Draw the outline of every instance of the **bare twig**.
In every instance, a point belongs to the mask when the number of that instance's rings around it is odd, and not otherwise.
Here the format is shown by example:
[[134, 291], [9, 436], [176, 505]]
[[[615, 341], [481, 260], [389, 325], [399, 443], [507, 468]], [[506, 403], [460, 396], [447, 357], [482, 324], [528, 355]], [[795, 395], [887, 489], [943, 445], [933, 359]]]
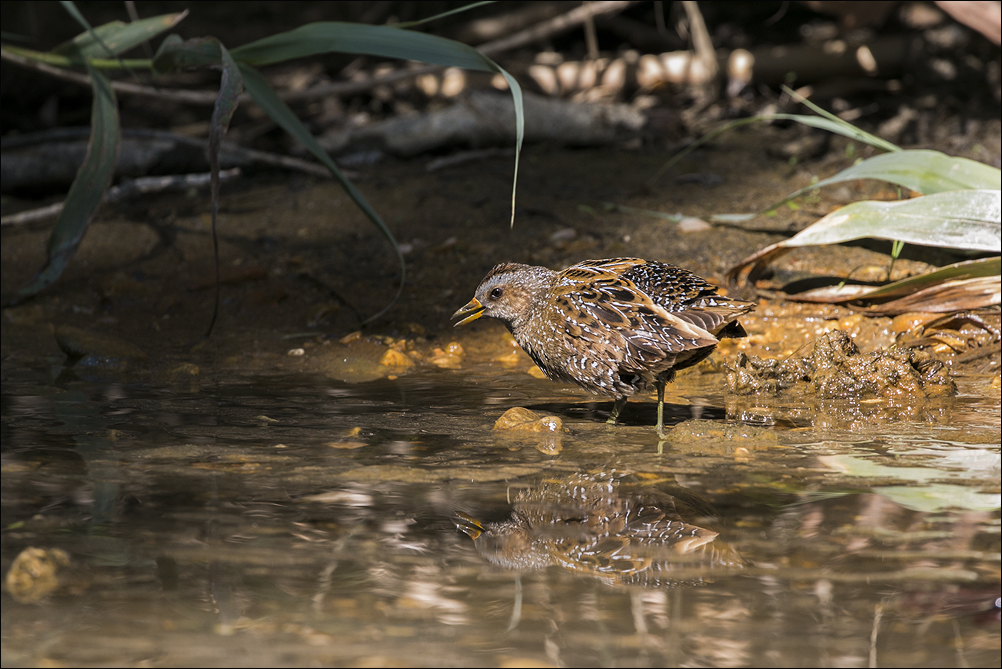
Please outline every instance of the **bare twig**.
[[504, 157], [509, 158], [514, 156], [514, 148], [509, 148], [496, 147], [492, 148], [463, 151], [432, 160], [426, 164], [426, 171], [431, 172], [454, 166], [471, 162], [485, 160], [498, 157]]
[[[124, 144], [120, 162], [141, 166], [160, 162], [168, 152], [176, 156], [178, 147], [189, 147], [189, 151], [205, 151], [205, 140], [160, 130], [144, 129], [125, 129], [123, 133]], [[227, 142], [222, 144], [222, 161], [229, 166], [266, 165], [300, 172], [324, 178], [332, 178], [327, 168], [314, 162], [281, 154], [251, 149]], [[39, 161], [28, 161], [27, 166], [18, 171], [17, 154], [7, 152], [35, 145], [86, 140], [90, 133], [90, 128], [84, 127], [57, 128], [35, 133], [3, 138], [0, 144], [4, 152], [4, 167], [7, 172], [15, 170], [22, 183], [15, 179], [17, 187], [31, 184], [30, 179], [21, 179], [26, 173], [30, 176], [30, 165]], [[66, 168], [55, 177], [52, 171], [44, 172], [42, 182], [60, 181], [59, 176], [72, 175], [76, 168], [72, 151], [65, 156], [50, 157], [49, 162], [55, 160], [67, 163]], [[143, 154], [145, 143], [151, 152], [150, 156]], [[358, 174], [341, 170], [352, 178], [356, 178]], [[4, 182], [5, 187], [12, 187], [11, 183]], [[183, 167], [175, 171], [188, 171]], [[13, 178], [8, 174], [7, 179]]]
[[619, 13], [636, 2], [630, 1], [608, 1], [587, 3], [566, 13], [505, 38], [501, 38], [481, 45], [476, 48], [482, 53], [490, 56], [524, 46], [580, 25], [590, 18], [601, 15]]
[[699, 61], [706, 72], [707, 80], [712, 82], [716, 77], [718, 68], [712, 42], [697, 3], [689, 0], [682, 3], [688, 17], [690, 32], [692, 36], [693, 48]]
[[[143, 177], [126, 181], [109, 189], [103, 198], [104, 203], [119, 201], [137, 195], [206, 186], [210, 180], [210, 173], [197, 173], [195, 174]], [[46, 206], [0, 218], [0, 226], [21, 225], [58, 216], [64, 206], [63, 201]], [[241, 175], [240, 167], [219, 172], [220, 180], [230, 180]]]

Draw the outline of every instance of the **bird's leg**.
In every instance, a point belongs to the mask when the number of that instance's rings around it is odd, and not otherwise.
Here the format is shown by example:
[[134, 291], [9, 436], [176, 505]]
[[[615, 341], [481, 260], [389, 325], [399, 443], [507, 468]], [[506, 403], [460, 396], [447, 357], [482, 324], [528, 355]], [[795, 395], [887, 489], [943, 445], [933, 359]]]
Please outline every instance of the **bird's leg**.
[[613, 425], [617, 424], [618, 417], [622, 409], [625, 405], [627, 401], [626, 397], [616, 398], [609, 418], [606, 424]]
[[670, 370], [655, 377], [655, 384], [658, 396], [657, 423], [656, 429], [659, 437], [663, 438], [667, 437], [664, 428], [663, 414], [664, 406], [664, 395], [666, 384], [672, 381], [674, 377], [674, 370]]
[[665, 434], [663, 426], [663, 415], [664, 399], [665, 383], [660, 378], [655, 382], [658, 396], [657, 421], [657, 425], [656, 427], [659, 437], [665, 437]]

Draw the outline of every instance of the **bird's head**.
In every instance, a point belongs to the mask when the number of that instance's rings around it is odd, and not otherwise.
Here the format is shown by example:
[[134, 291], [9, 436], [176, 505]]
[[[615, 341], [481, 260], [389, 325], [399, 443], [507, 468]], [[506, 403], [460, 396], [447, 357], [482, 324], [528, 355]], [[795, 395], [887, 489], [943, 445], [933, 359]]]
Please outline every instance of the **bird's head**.
[[556, 273], [546, 268], [514, 263], [506, 263], [497, 266], [485, 277], [475, 292], [474, 298], [452, 315], [453, 319], [463, 317], [455, 325], [460, 326], [471, 322], [482, 316], [486, 316], [500, 319], [510, 327], [518, 324], [528, 317], [536, 303], [545, 297], [551, 286]]

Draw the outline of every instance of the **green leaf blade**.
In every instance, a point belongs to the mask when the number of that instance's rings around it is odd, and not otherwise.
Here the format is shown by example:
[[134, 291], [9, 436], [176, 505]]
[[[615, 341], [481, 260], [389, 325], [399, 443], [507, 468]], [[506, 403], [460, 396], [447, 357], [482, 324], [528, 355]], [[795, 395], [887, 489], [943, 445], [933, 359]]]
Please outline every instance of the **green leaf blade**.
[[919, 245], [953, 248], [992, 253], [1002, 253], [1002, 192], [991, 190], [963, 190], [939, 193], [896, 202], [864, 201], [852, 203], [828, 215], [780, 245], [788, 247], [838, 243], [864, 238], [896, 240]]
[[317, 22], [264, 38], [232, 50], [232, 55], [237, 61], [256, 67], [331, 52], [348, 53], [420, 61], [439, 65], [486, 71], [497, 71], [489, 60], [475, 49], [459, 42], [428, 34], [399, 29], [392, 27], [336, 22]]
[[389, 27], [335, 22], [317, 22], [283, 33], [264, 38], [232, 50], [231, 54], [242, 65], [257, 66], [331, 52], [337, 52], [421, 61], [438, 65], [500, 73], [507, 81], [515, 106], [516, 128], [516, 153], [513, 181], [511, 225], [514, 224], [515, 202], [519, 161], [524, 138], [524, 112], [522, 91], [517, 81], [506, 71], [489, 58], [474, 48], [456, 41], [427, 34]]
[[213, 66], [220, 64], [222, 57], [221, 45], [217, 39], [210, 37], [196, 38], [188, 40], [183, 40], [174, 34], [164, 40], [153, 59], [154, 71], [161, 74], [186, 68]]
[[954, 157], [933, 150], [906, 150], [871, 157], [832, 176], [795, 192], [769, 207], [773, 208], [815, 189], [842, 182], [860, 179], [874, 179], [894, 184], [925, 195], [956, 190], [980, 189], [989, 190], [1002, 190], [1002, 170], [966, 158]]
[[286, 103], [282, 101], [263, 77], [255, 69], [244, 63], [238, 63], [242, 76], [245, 89], [251, 97], [275, 122], [300, 143], [324, 165], [338, 181], [349, 196], [391, 244], [396, 252], [401, 269], [401, 281], [393, 300], [376, 314], [368, 318], [366, 322], [372, 321], [386, 312], [396, 301], [402, 292], [406, 276], [406, 265], [398, 244], [389, 228], [364, 197], [342, 173], [334, 162], [318, 143]]
[[28, 298], [45, 289], [60, 277], [74, 254], [114, 175], [120, 140], [119, 120], [116, 99], [109, 80], [99, 71], [88, 66], [88, 70], [91, 77], [94, 95], [92, 110], [92, 129], [86, 156], [68, 192], [64, 207], [57, 220], [49, 240], [47, 261], [28, 286], [19, 291], [18, 299]]
[[[85, 58], [109, 58], [109, 51], [116, 56], [126, 52], [161, 33], [171, 29], [187, 16], [187, 11], [162, 15], [127, 23], [120, 21], [113, 21], [93, 29], [93, 34], [89, 31], [80, 34], [70, 41], [58, 46], [51, 52], [68, 57], [79, 56]], [[100, 39], [95, 40], [94, 34]]]

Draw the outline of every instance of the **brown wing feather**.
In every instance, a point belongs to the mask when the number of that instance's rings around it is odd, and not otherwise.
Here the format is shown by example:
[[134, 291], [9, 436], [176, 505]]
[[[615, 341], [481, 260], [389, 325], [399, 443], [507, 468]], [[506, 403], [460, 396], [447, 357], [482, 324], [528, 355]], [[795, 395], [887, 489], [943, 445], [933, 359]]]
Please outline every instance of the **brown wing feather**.
[[[649, 384], [661, 373], [671, 369], [679, 355], [686, 352], [714, 346], [718, 341], [700, 322], [683, 319], [681, 313], [671, 313], [623, 275], [646, 262], [640, 259], [625, 258], [603, 262], [591, 261], [568, 268], [558, 276], [551, 303], [555, 319], [565, 323], [565, 333], [584, 344], [584, 348], [600, 355], [590, 355], [585, 376], [591, 384], [597, 377], [602, 390], [619, 394], [631, 394], [636, 386]], [[580, 384], [587, 385], [583, 379], [574, 379]], [[574, 374], [575, 364], [567, 367]]]
[[574, 382], [594, 392], [620, 397], [630, 395], [671, 370], [690, 366], [708, 355], [718, 341], [715, 335], [739, 314], [750, 310], [754, 305], [716, 295], [716, 288], [687, 270], [638, 258], [583, 261], [562, 271], [555, 278], [545, 307], [539, 315], [539, 329], [555, 329], [552, 340], [563, 343], [559, 348], [536, 346], [536, 342], [527, 338], [519, 342], [550, 379]]

